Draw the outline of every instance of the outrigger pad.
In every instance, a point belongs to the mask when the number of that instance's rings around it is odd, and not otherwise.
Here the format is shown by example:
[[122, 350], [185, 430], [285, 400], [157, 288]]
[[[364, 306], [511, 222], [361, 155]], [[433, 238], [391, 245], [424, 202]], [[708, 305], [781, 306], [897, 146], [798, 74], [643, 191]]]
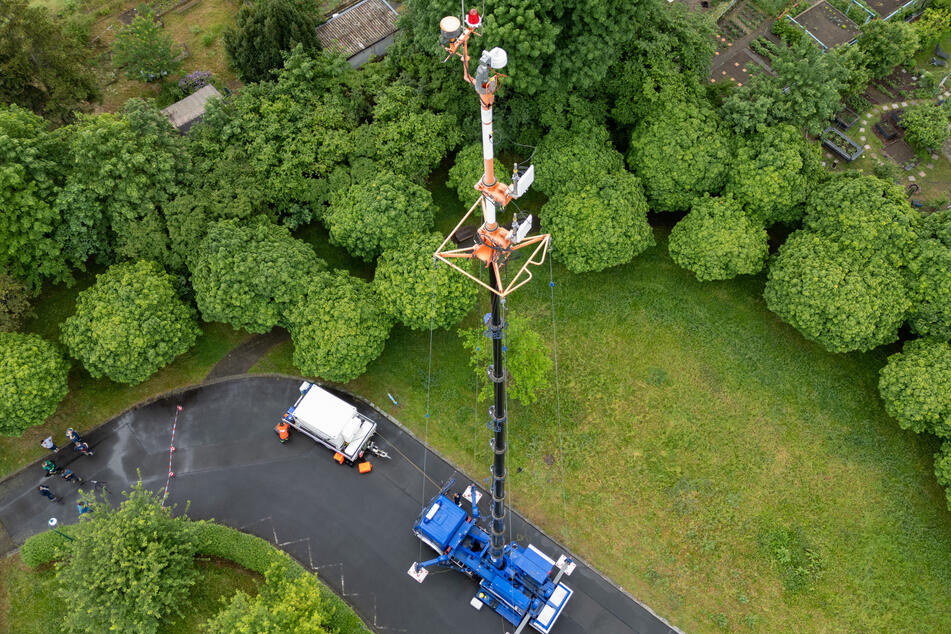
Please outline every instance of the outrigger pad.
[[[465, 490], [462, 496], [464, 499], [472, 504], [477, 505], [481, 499], [483, 495], [474, 487], [476, 486], [470, 484]], [[475, 500], [473, 503], [473, 492], [475, 496]]]
[[410, 576], [418, 582], [422, 583], [429, 573], [429, 571], [427, 568], [419, 567], [415, 561], [407, 572], [409, 576]]
[[[568, 559], [563, 553], [557, 561], [556, 565], [559, 569], [563, 569], [566, 576], [570, 576], [576, 568], [576, 564]], [[567, 561], [567, 566], [565, 565]]]

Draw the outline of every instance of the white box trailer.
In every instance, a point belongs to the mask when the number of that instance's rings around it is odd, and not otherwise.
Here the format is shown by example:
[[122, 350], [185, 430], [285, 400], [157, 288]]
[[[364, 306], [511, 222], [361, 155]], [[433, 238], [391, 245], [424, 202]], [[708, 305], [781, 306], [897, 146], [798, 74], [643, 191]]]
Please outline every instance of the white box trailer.
[[377, 428], [377, 424], [358, 412], [354, 406], [346, 402], [317, 385], [304, 381], [300, 387], [301, 396], [283, 415], [283, 420], [296, 430], [317, 442], [342, 455], [347, 462], [352, 464], [363, 457]]

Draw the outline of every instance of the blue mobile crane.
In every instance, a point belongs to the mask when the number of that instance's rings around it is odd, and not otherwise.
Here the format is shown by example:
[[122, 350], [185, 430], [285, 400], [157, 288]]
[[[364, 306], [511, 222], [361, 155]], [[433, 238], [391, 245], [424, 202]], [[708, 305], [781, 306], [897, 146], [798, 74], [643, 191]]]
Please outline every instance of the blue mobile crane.
[[[533, 182], [534, 168], [513, 171], [513, 184], [504, 184], [495, 178], [492, 118], [492, 105], [501, 76], [495, 72], [507, 65], [507, 54], [501, 47], [482, 52], [474, 77], [470, 72], [468, 43], [483, 21], [474, 8], [462, 19], [450, 15], [440, 21], [441, 41], [450, 55], [462, 58], [464, 77], [474, 88], [480, 100], [484, 172], [480, 181], [473, 186], [481, 195], [434, 254], [434, 259], [445, 263], [491, 292], [491, 313], [486, 323], [493, 350], [493, 362], [487, 371], [493, 383], [493, 404], [490, 408], [493, 450], [491, 523], [488, 531], [480, 525], [479, 502], [481, 495], [471, 484], [462, 496], [470, 505], [471, 513], [447, 495], [454, 482], [450, 480], [420, 513], [412, 531], [438, 554], [435, 558], [411, 566], [407, 573], [421, 583], [427, 577], [429, 567], [438, 566], [457, 570], [478, 581], [479, 587], [470, 604], [478, 610], [487, 605], [516, 628], [513, 634], [520, 634], [527, 627], [549, 634], [574, 592], [560, 580], [574, 571], [575, 563], [564, 554], [556, 561], [531, 544], [524, 548], [515, 542], [505, 543], [506, 377], [503, 342], [505, 297], [532, 279], [529, 267], [543, 264], [550, 242], [550, 235], [527, 236], [531, 228], [531, 215], [521, 220], [516, 216], [510, 229], [497, 222], [497, 211], [524, 193]], [[447, 244], [480, 204], [483, 218], [472, 246], [446, 249]], [[455, 259], [478, 260], [490, 273], [489, 285], [454, 263]], [[510, 280], [505, 269], [512, 252], [530, 247], [530, 255]]]

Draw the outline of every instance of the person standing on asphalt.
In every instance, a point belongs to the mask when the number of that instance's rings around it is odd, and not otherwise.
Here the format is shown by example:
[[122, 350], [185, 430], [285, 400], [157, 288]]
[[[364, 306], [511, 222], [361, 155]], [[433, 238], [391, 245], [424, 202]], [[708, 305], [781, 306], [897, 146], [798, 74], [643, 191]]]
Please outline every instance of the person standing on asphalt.
[[48, 486], [44, 485], [40, 485], [38, 488], [39, 492], [44, 496], [48, 498], [52, 502], [56, 502], [60, 500], [51, 490]]
[[56, 452], [57, 448], [51, 436], [49, 436], [40, 443], [42, 447], [52, 452]]
[[68, 468], [65, 468], [61, 476], [64, 480], [69, 481], [74, 481], [79, 484], [81, 484], [84, 482], [78, 475], [73, 472]]
[[94, 451], [90, 449], [89, 444], [83, 441], [79, 441], [74, 443], [74, 447], [73, 447], [75, 451], [80, 451], [83, 455], [88, 456], [94, 456]]
[[72, 443], [82, 442], [82, 438], [72, 427], [66, 429], [66, 435], [69, 442]]
[[48, 459], [41, 465], [45, 472], [45, 477], [48, 477], [58, 472], [59, 468], [53, 461]]

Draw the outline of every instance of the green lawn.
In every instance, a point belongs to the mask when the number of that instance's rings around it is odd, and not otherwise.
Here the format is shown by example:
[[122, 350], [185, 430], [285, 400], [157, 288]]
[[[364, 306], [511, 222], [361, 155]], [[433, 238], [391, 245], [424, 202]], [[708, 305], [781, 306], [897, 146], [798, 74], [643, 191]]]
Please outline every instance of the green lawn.
[[[763, 631], [950, 631], [951, 590], [951, 517], [931, 470], [935, 442], [903, 431], [884, 413], [877, 394], [877, 374], [890, 350], [850, 355], [828, 354], [767, 311], [762, 298], [763, 277], [702, 284], [668, 259], [665, 236], [658, 232], [660, 245], [624, 267], [577, 277], [555, 266], [562, 420], [558, 426], [554, 386], [532, 408], [511, 404], [511, 503], [686, 632], [725, 629]], [[485, 404], [475, 408], [476, 385], [456, 334], [437, 331], [433, 341], [432, 412], [427, 433], [424, 421], [429, 333], [395, 328], [384, 353], [363, 377], [345, 386], [373, 400], [481, 481], [489, 473]], [[552, 330], [547, 271], [509, 301], [510, 309], [529, 318], [550, 342]], [[276, 349], [253, 370], [295, 372], [288, 343]], [[468, 321], [487, 310], [486, 296]], [[385, 394], [390, 391], [402, 404], [394, 408]], [[562, 506], [562, 465], [568, 510]], [[564, 433], [564, 454], [559, 449], [559, 429]]]
[[[48, 565], [33, 571], [23, 564], [19, 555], [15, 554], [0, 560], [0, 631], [16, 634], [46, 634], [59, 631], [66, 606], [54, 595], [55, 585], [55, 574], [52, 566]], [[192, 589], [189, 597], [183, 604], [183, 617], [165, 623], [159, 631], [164, 634], [191, 634], [198, 631], [201, 624], [220, 610], [222, 598], [229, 598], [239, 589], [254, 596], [262, 580], [261, 576], [224, 561], [198, 560], [202, 576]]]

